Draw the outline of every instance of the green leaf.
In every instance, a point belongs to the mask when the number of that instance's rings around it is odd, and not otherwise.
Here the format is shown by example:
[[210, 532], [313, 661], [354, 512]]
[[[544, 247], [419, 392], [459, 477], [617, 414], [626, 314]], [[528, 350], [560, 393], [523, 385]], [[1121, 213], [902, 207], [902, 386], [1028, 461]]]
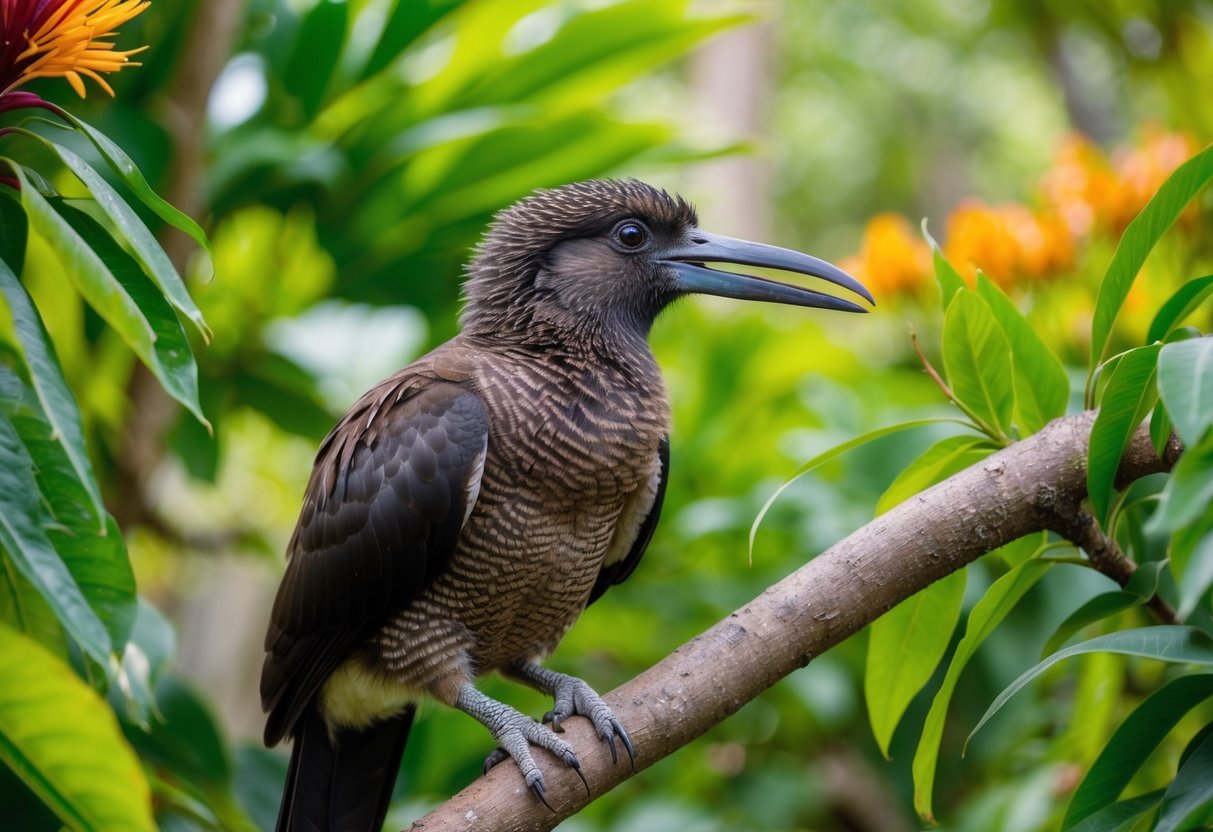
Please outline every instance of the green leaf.
[[754, 541], [759, 527], [766, 514], [784, 491], [804, 475], [853, 449], [893, 434], [925, 426], [956, 421], [951, 419], [927, 418], [907, 422], [874, 430], [827, 450], [806, 462], [768, 498], [752, 523], [749, 534], [749, 551], [752, 558]]
[[1213, 337], [1205, 337], [1165, 344], [1158, 357], [1158, 390], [1177, 433], [1188, 447], [1196, 445], [1213, 423]]
[[1152, 693], [1118, 727], [1074, 793], [1063, 820], [1062, 829], [1068, 831], [1089, 817], [1117, 800], [1136, 772], [1167, 735], [1189, 711], [1213, 695], [1213, 674], [1191, 674], [1176, 678]]
[[1181, 286], [1161, 307], [1150, 325], [1146, 339], [1146, 344], [1165, 340], [1168, 335], [1190, 315], [1213, 293], [1213, 274], [1190, 280]]
[[894, 732], [911, 701], [929, 680], [946, 651], [960, 616], [965, 590], [967, 571], [961, 570], [952, 573], [899, 604], [872, 624], [868, 646], [864, 682], [864, 691], [873, 735], [886, 758]]
[[75, 676], [66, 664], [26, 637], [0, 623], [0, 758], [43, 800], [68, 827], [80, 830], [126, 830], [130, 832], [154, 831], [149, 788], [141, 766], [121, 734], [112, 712], [99, 696]]
[[986, 301], [1007, 338], [1011, 347], [1015, 400], [1021, 429], [1026, 433], [1034, 433], [1051, 420], [1064, 414], [1069, 398], [1070, 388], [1069, 379], [1062, 363], [1037, 334], [1027, 320], [1001, 290], [983, 275], [979, 275], [977, 281], [977, 294]]
[[1175, 533], [1170, 544], [1170, 553], [1179, 591], [1177, 614], [1181, 621], [1187, 621], [1203, 599], [1207, 597], [1213, 582], [1213, 513], [1208, 513], [1196, 523]]
[[1149, 429], [1152, 445], [1160, 458], [1164, 456], [1166, 448], [1173, 432], [1173, 426], [1165, 407], [1165, 402], [1160, 402], [1154, 409], [1151, 415]]
[[131, 257], [92, 219], [78, 210], [59, 202], [52, 205], [31, 186], [19, 168], [15, 173], [23, 185], [22, 196], [33, 227], [52, 247], [75, 286], [107, 323], [117, 331], [162, 384], [167, 392], [205, 423], [197, 398], [197, 371], [192, 352], [179, 320], [161, 292], [154, 286]]
[[[115, 143], [97, 129], [65, 110], [58, 110], [58, 114], [73, 125], [75, 129], [85, 135], [126, 186], [151, 210], [167, 223], [193, 238], [204, 251], [210, 253], [209, 241], [200, 226], [192, 219], [160, 197], [154, 192], [130, 157]], [[47, 121], [62, 129], [72, 129]]]
[[878, 500], [875, 511], [879, 515], [933, 485], [985, 458], [998, 449], [985, 438], [966, 435], [958, 435], [943, 439], [933, 445], [902, 470]]
[[23, 267], [28, 231], [28, 223], [24, 210], [19, 202], [5, 189], [0, 191], [0, 260], [8, 264], [11, 271], [19, 274]]
[[1124, 232], [1100, 285], [1093, 319], [1091, 349], [1091, 373], [1101, 364], [1107, 353], [1112, 327], [1132, 285], [1154, 245], [1175, 221], [1191, 199], [1202, 190], [1213, 175], [1213, 146], [1202, 151], [1175, 170]]
[[1158, 508], [1148, 525], [1150, 531], [1161, 531], [1176, 532], [1206, 514], [1213, 503], [1213, 430], [1210, 430], [1199, 444], [1187, 448], [1174, 467], [1161, 495]]
[[1061, 650], [1040, 662], [1020, 676], [998, 695], [969, 736], [970, 740], [1011, 697], [1051, 666], [1064, 659], [1085, 653], [1107, 652], [1153, 659], [1171, 663], [1213, 666], [1213, 637], [1196, 628], [1178, 625], [1163, 625], [1121, 631], [1097, 637]]
[[1117, 364], [1104, 390], [1098, 414], [1092, 428], [1088, 454], [1087, 485], [1095, 513], [1100, 524], [1106, 527], [1117, 472], [1124, 452], [1132, 436], [1154, 405], [1157, 395], [1152, 379], [1161, 345], [1156, 344], [1133, 350], [1125, 354]]
[[1164, 565], [1164, 561], [1153, 561], [1143, 565], [1135, 571], [1125, 589], [1101, 594], [1089, 600], [1068, 616], [1050, 637], [1042, 649], [1040, 658], [1044, 658], [1058, 650], [1075, 634], [1089, 625], [1135, 606], [1143, 605], [1156, 593], [1160, 573]]
[[77, 480], [87, 495], [99, 528], [104, 528], [105, 507], [88, 455], [78, 406], [64, 376], [45, 328], [32, 300], [19, 280], [4, 261], [0, 260], [0, 293], [8, 304], [26, 368], [50, 428], [49, 438], [59, 443], [71, 464]]
[[319, 110], [341, 53], [349, 15], [347, 3], [334, 0], [319, 0], [304, 17], [283, 77], [283, 81], [287, 91], [298, 98], [302, 105], [305, 118], [310, 122]]
[[65, 147], [45, 140], [33, 133], [26, 133], [42, 141], [46, 146], [53, 150], [89, 191], [102, 211], [113, 223], [116, 230], [128, 244], [135, 258], [173, 306], [192, 322], [208, 343], [213, 335], [176, 269], [161, 246], [139, 217], [113, 188], [83, 159]]
[[105, 627], [88, 603], [39, 522], [42, 515], [41, 497], [34, 474], [34, 464], [24, 446], [16, 429], [6, 416], [0, 415], [0, 550], [6, 553], [21, 574], [37, 588], [67, 630], [86, 653], [104, 667], [108, 664], [111, 642]]
[[139, 598], [136, 617], [130, 638], [125, 647], [117, 676], [117, 685], [110, 688], [111, 704], [144, 731], [150, 731], [152, 718], [163, 721], [164, 717], [157, 707], [154, 692], [161, 673], [168, 662], [176, 653], [176, 635], [169, 621], [147, 599]]
[[111, 649], [120, 653], [133, 625], [136, 609], [136, 585], [121, 532], [113, 518], [106, 513], [100, 526], [90, 507], [87, 491], [77, 478], [71, 462], [58, 442], [51, 438], [51, 429], [38, 406], [36, 398], [11, 369], [0, 367], [0, 412], [11, 420], [34, 466], [41, 505], [49, 515], [43, 523], [47, 537], [91, 608], [101, 619], [109, 635]]
[[975, 294], [965, 291], [955, 295], [946, 311], [942, 339], [942, 355], [949, 385], [959, 404], [994, 437], [1004, 439], [1008, 436], [1015, 399], [1012, 377], [1012, 361], [1010, 344], [997, 323], [988, 304]]
[[925, 217], [921, 226], [922, 233], [932, 250], [935, 275], [941, 291], [943, 309], [948, 310], [952, 300], [958, 293], [967, 290], [967, 284], [963, 278], [946, 258], [937, 242], [928, 231]]
[[460, 0], [395, 0], [391, 13], [362, 74], [363, 79], [369, 78], [395, 61], [411, 43], [448, 13], [461, 5]]
[[1018, 603], [1030, 588], [1054, 565], [1050, 562], [1036, 558], [1028, 560], [996, 580], [969, 613], [964, 634], [947, 669], [943, 683], [933, 699], [913, 761], [914, 799], [916, 811], [927, 821], [933, 821], [932, 797], [934, 781], [946, 715], [961, 673], [976, 651]]
[[1160, 803], [1163, 793], [1161, 789], [1137, 797], [1110, 804], [1087, 818], [1067, 832], [1129, 832], [1137, 826], [1138, 821]]
[[1153, 832], [1171, 832], [1196, 828], [1207, 822], [1209, 814], [1208, 805], [1213, 799], [1213, 734], [1210, 734], [1194, 749], [1164, 793], [1157, 823]]

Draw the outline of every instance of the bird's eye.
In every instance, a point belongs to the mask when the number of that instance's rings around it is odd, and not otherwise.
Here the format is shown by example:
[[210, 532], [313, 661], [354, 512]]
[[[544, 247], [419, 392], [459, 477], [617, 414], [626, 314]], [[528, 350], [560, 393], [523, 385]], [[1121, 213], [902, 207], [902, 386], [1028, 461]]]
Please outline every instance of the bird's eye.
[[648, 240], [648, 231], [644, 226], [636, 222], [629, 221], [620, 224], [615, 230], [614, 235], [618, 243], [626, 249], [640, 249]]

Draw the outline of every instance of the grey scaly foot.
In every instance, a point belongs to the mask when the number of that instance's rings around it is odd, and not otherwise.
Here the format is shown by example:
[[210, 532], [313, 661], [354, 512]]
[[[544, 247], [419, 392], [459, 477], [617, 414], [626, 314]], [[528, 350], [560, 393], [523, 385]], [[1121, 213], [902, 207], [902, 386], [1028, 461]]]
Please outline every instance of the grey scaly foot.
[[531, 755], [530, 746], [534, 745], [548, 750], [576, 773], [589, 793], [588, 784], [580, 770], [580, 763], [569, 745], [555, 735], [550, 729], [516, 710], [483, 694], [468, 683], [460, 689], [454, 704], [487, 727], [501, 747], [485, 761], [485, 772], [508, 756], [516, 762], [528, 788], [550, 810], [555, 811], [545, 798], [546, 787], [542, 773]]
[[632, 768], [635, 769], [635, 749], [627, 731], [597, 693], [584, 680], [545, 668], [535, 662], [524, 662], [511, 666], [509, 672], [517, 678], [554, 698], [554, 707], [543, 718], [543, 723], [550, 723], [554, 732], [563, 733], [562, 722], [575, 715], [585, 716], [591, 721], [598, 736], [608, 744], [613, 764], [619, 762], [614, 738], [618, 737], [627, 752]]

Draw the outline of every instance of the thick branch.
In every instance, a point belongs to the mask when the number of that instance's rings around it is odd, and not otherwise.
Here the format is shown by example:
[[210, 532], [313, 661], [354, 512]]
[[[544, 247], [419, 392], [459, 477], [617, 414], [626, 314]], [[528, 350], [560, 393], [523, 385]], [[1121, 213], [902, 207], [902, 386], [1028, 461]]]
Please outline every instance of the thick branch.
[[[636, 771], [645, 768], [692, 741], [790, 673], [852, 635], [903, 600], [989, 551], [1033, 532], [1058, 529], [1062, 510], [1078, 510], [1086, 494], [1085, 463], [1093, 412], [1055, 420], [1043, 430], [908, 500], [849, 536], [645, 672], [603, 697], [636, 740]], [[577, 751], [592, 793], [589, 797], [575, 775], [539, 754], [555, 814], [533, 799], [514, 766], [498, 766], [413, 826], [426, 832], [454, 830], [548, 830], [633, 774], [626, 762], [612, 766], [606, 747], [583, 718], [566, 722], [566, 738]], [[1178, 455], [1178, 446], [1168, 447], [1165, 460], [1157, 457], [1144, 429], [1131, 442], [1120, 468], [1121, 483], [1170, 469]]]

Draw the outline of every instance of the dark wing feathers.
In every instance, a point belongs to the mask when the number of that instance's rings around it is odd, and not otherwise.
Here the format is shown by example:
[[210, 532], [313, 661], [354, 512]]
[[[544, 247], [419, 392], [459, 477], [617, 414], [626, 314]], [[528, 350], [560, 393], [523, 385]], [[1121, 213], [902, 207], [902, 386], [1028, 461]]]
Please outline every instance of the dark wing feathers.
[[659, 441], [658, 452], [661, 466], [660, 477], [652, 506], [642, 523], [635, 539], [626, 556], [612, 564], [603, 566], [592, 590], [587, 605], [595, 602], [612, 586], [623, 582], [632, 574], [648, 546], [658, 522], [665, 495], [669, 471], [669, 447], [668, 436]]
[[332, 432], [320, 449], [298, 524], [288, 548], [289, 562], [271, 613], [261, 687], [263, 707], [270, 712], [265, 739], [271, 746], [288, 734], [322, 684], [384, 617], [417, 597], [448, 562], [476, 494], [488, 440], [488, 418], [480, 398], [457, 384], [411, 379], [422, 389], [408, 388], [409, 381], [396, 378], [368, 394]]

